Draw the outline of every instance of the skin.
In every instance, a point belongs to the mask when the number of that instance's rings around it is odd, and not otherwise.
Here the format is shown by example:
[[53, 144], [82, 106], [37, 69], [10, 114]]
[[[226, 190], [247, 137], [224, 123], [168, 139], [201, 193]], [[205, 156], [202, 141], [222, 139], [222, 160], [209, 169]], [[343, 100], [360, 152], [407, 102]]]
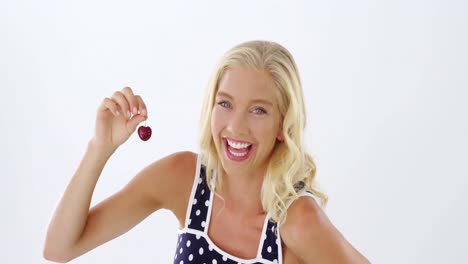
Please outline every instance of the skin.
[[[258, 247], [264, 219], [267, 213], [263, 211], [259, 194], [269, 158], [277, 141], [281, 141], [283, 137], [281, 129], [281, 117], [275, 95], [275, 89], [267, 72], [243, 68], [230, 68], [224, 74], [215, 97], [215, 105], [213, 109], [211, 126], [215, 145], [224, 170], [223, 183], [219, 192], [225, 200], [225, 208], [220, 209], [222, 202], [219, 198], [215, 196], [213, 212], [218, 218], [211, 222], [208, 233], [211, 239], [223, 249], [245, 259], [254, 258]], [[283, 255], [283, 262], [287, 264], [298, 263], [369, 263], [366, 259], [346, 241], [342, 235], [333, 225], [314, 199], [307, 197], [302, 197], [293, 203], [288, 210], [288, 219], [280, 229], [282, 239]], [[226, 153], [226, 145], [221, 140], [225, 137], [250, 142], [255, 146], [249, 159], [241, 162], [230, 160]]]
[[[219, 197], [215, 196], [213, 204], [213, 215], [217, 216], [211, 220], [208, 232], [209, 236], [217, 245], [236, 256], [246, 259], [255, 258], [266, 213], [263, 211], [259, 194], [267, 164], [277, 138], [282, 138], [282, 133], [280, 127], [280, 115], [272, 89], [271, 82], [266, 73], [242, 68], [231, 68], [226, 71], [221, 79], [215, 99], [215, 103], [212, 113], [211, 128], [214, 142], [224, 170], [223, 175], [223, 185], [217, 191], [224, 199], [224, 203]], [[226, 137], [240, 141], [245, 141], [253, 144], [250, 156], [246, 161], [236, 162], [229, 159], [226, 153], [226, 146], [222, 138]]]
[[[178, 152], [156, 161], [144, 168], [121, 190], [91, 208], [90, 204], [94, 189], [105, 165], [114, 152], [133, 134], [139, 124], [147, 119], [148, 111], [142, 98], [134, 94], [132, 88], [126, 87], [102, 101], [98, 108], [94, 136], [90, 139], [83, 158], [68, 185], [53, 215], [48, 228], [43, 251], [44, 258], [57, 262], [67, 262], [127, 232], [151, 214], [162, 208], [170, 210], [178, 218], [180, 229], [184, 226], [187, 207], [196, 171], [196, 154], [191, 152]], [[208, 233], [211, 239], [223, 250], [244, 259], [254, 258], [260, 241], [261, 230], [266, 214], [262, 208], [259, 195], [267, 161], [277, 140], [282, 140], [281, 121], [271, 81], [265, 72], [239, 68], [231, 68], [224, 74], [219, 86], [211, 123], [214, 141], [223, 166], [223, 184], [217, 191], [224, 199], [215, 196]], [[332, 224], [321, 209], [311, 197], [301, 197], [288, 208], [288, 218], [280, 229], [283, 247], [283, 263], [370, 263], [357, 250], [352, 247]], [[243, 162], [234, 162], [227, 158], [222, 140], [226, 136], [255, 144], [251, 157]], [[253, 99], [261, 99], [270, 103], [258, 102]]]
[[[282, 137], [282, 132], [280, 128], [281, 117], [278, 108], [270, 79], [266, 73], [258, 71], [239, 68], [231, 68], [226, 71], [221, 79], [215, 99], [215, 103], [212, 113], [211, 128], [214, 142], [224, 170], [223, 185], [220, 191], [231, 202], [238, 206], [239, 213], [252, 211], [260, 212], [262, 208], [259, 193], [270, 155], [277, 139]], [[230, 161], [226, 153], [226, 146], [223, 141], [225, 137], [240, 141], [244, 141], [254, 144], [249, 159], [241, 162]]]

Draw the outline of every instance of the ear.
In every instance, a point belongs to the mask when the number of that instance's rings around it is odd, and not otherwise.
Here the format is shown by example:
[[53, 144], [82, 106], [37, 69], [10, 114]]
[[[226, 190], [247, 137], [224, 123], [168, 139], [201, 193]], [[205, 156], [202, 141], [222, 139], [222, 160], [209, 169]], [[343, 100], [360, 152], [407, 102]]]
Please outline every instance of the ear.
[[278, 133], [276, 139], [277, 137], [277, 140], [282, 142], [283, 140], [284, 142], [284, 135], [282, 131], [280, 130]]

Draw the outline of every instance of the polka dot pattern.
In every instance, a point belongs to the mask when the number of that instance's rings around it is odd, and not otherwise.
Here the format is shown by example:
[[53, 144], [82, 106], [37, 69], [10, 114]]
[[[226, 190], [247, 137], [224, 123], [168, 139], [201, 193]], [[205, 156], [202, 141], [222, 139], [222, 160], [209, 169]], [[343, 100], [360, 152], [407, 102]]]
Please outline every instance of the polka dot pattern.
[[[192, 200], [189, 219], [187, 219], [188, 227], [185, 231], [179, 234], [177, 242], [176, 253], [174, 257], [174, 264], [178, 264], [182, 263], [187, 264], [192, 263], [196, 264], [200, 263], [211, 264], [239, 264], [244, 262], [239, 259], [222, 251], [217, 250], [217, 247], [210, 242], [204, 230], [207, 225], [206, 221], [209, 209], [211, 205], [210, 199], [211, 193], [206, 182], [205, 166], [201, 165], [199, 177], [196, 181], [196, 190]], [[276, 234], [276, 224], [268, 220], [264, 235], [262, 234], [262, 245], [261, 255], [262, 259], [258, 258], [253, 262], [248, 263], [278, 263], [278, 240]]]
[[266, 231], [266, 235], [264, 238], [264, 242], [261, 254], [263, 258], [272, 261], [278, 260], [278, 253], [277, 236], [275, 232], [276, 228], [276, 224], [270, 221], [268, 221], [267, 227], [265, 233]]
[[[214, 249], [210, 250], [208, 249], [210, 245], [206, 239], [202, 237], [198, 240], [196, 239], [196, 235], [189, 233], [184, 233], [178, 236], [182, 239], [178, 244], [179, 250], [180, 251], [176, 251], [174, 263], [180, 263], [183, 261], [184, 264], [191, 263], [195, 264], [208, 263], [231, 264], [235, 264], [240, 263], [231, 259], [230, 259]], [[187, 247], [187, 244], [190, 244], [190, 247]]]
[[204, 223], [207, 218], [208, 209], [209, 207], [205, 205], [206, 200], [209, 203], [211, 193], [205, 180], [206, 178], [205, 167], [206, 166], [202, 165], [200, 171], [200, 177], [193, 201], [192, 208], [190, 216], [189, 228], [201, 231], [203, 232], [204, 230], [205, 223]]

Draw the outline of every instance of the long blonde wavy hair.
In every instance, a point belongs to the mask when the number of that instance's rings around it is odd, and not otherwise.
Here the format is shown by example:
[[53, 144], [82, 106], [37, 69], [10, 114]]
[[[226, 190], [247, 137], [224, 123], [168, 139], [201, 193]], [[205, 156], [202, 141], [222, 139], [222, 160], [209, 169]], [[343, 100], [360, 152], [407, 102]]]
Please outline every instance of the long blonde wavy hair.
[[238, 45], [226, 52], [219, 62], [208, 83], [200, 120], [200, 139], [199, 146], [206, 169], [207, 183], [213, 182], [218, 186], [222, 183], [222, 178], [220, 173], [214, 178], [214, 170], [222, 171], [221, 163], [217, 154], [210, 125], [215, 98], [221, 78], [228, 67], [243, 67], [266, 71], [271, 77], [275, 87], [279, 91], [277, 100], [281, 116], [284, 140], [277, 141], [267, 167], [262, 186], [261, 197], [263, 209], [270, 214], [271, 220], [282, 224], [286, 217], [287, 205], [298, 197], [298, 191], [309, 190], [319, 201], [322, 208], [326, 206], [328, 198], [326, 194], [320, 191], [315, 179], [316, 167], [314, 160], [305, 150], [303, 136], [306, 123], [306, 114], [301, 83], [296, 64], [290, 52], [282, 46], [274, 42], [268, 41], [249, 41]]

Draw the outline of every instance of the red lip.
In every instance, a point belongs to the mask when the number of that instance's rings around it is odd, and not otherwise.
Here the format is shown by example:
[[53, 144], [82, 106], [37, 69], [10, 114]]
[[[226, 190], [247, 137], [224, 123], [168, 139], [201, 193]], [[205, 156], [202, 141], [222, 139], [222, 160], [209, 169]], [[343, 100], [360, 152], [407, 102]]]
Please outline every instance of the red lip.
[[254, 145], [254, 143], [246, 141], [234, 139], [235, 138], [226, 137], [222, 137], [223, 140], [227, 140], [228, 139], [237, 143], [244, 143], [252, 145]]
[[[228, 143], [226, 138], [223, 138], [224, 147], [224, 151], [228, 159], [238, 162], [243, 161], [248, 159], [252, 153], [255, 146], [253, 143], [245, 142], [246, 143], [251, 144], [247, 152], [248, 153], [243, 156], [235, 156], [228, 150], [233, 148], [229, 147]], [[238, 151], [233, 150], [233, 152], [237, 152]], [[241, 141], [236, 141], [239, 142], [243, 142]], [[229, 139], [231, 139], [230, 137]]]

